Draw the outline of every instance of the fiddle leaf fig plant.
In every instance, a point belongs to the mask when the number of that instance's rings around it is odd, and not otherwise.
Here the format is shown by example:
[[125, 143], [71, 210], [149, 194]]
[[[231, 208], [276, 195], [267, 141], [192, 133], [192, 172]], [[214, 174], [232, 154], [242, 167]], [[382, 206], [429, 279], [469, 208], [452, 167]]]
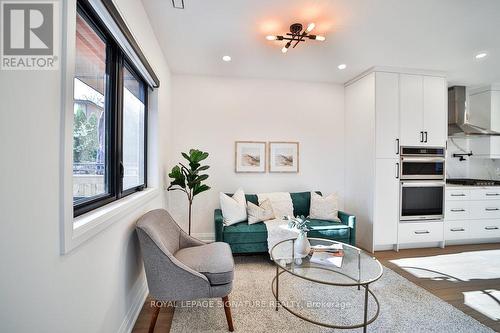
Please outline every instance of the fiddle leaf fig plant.
[[207, 165], [203, 165], [200, 163], [210, 155], [208, 153], [195, 149], [190, 149], [189, 154], [183, 152], [182, 155], [187, 162], [188, 163], [180, 163], [172, 168], [171, 172], [167, 175], [171, 178], [170, 184], [167, 190], [172, 191], [177, 190], [186, 193], [189, 204], [189, 215], [188, 235], [191, 231], [192, 204], [195, 196], [210, 189], [210, 186], [202, 183], [210, 177], [206, 174], [201, 173], [210, 167]]

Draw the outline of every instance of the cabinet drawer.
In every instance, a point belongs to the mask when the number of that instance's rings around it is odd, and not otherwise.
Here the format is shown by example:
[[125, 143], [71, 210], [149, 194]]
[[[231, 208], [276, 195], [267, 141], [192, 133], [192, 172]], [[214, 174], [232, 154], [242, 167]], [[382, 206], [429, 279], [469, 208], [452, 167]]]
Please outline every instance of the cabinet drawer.
[[446, 192], [446, 201], [453, 200], [470, 200], [470, 190], [466, 189], [448, 189], [447, 187]]
[[500, 200], [500, 189], [495, 187], [495, 188], [480, 189], [470, 190], [470, 199], [473, 200]]
[[446, 201], [445, 210], [445, 219], [450, 220], [455, 220], [466, 219], [470, 218], [470, 209], [469, 202], [467, 201], [460, 200], [458, 201]]
[[400, 223], [399, 228], [399, 243], [407, 243], [430, 242], [443, 241], [443, 222], [420, 222], [416, 223]]
[[463, 220], [461, 221], [445, 221], [444, 226], [444, 236], [445, 240], [451, 240], [466, 239], [471, 237], [470, 225], [470, 221]]
[[500, 220], [483, 220], [471, 221], [471, 225], [470, 229], [472, 238], [487, 238], [500, 237]]
[[500, 218], [500, 200], [485, 200], [481, 201], [473, 201], [469, 202], [470, 208], [470, 214], [471, 218], [480, 219], [493, 219]]

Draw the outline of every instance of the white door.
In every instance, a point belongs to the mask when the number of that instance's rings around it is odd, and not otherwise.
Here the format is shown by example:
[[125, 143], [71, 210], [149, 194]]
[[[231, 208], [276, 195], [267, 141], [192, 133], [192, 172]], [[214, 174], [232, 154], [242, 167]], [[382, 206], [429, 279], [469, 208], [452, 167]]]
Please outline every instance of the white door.
[[424, 123], [423, 129], [424, 131], [424, 144], [428, 146], [436, 146], [443, 147], [446, 145], [447, 135], [447, 87], [446, 80], [440, 77], [424, 76], [423, 80], [424, 102], [424, 117], [423, 115]]
[[376, 158], [394, 158], [398, 156], [399, 152], [399, 74], [395, 73], [390, 73], [376, 72], [376, 95], [375, 99], [376, 109]]
[[375, 192], [374, 198], [375, 202], [374, 217], [374, 245], [392, 245], [397, 243], [397, 239], [399, 216], [399, 159], [376, 159], [376, 169]]
[[400, 86], [400, 144], [403, 146], [420, 146], [423, 142], [423, 76], [419, 75], [401, 74], [399, 82]]

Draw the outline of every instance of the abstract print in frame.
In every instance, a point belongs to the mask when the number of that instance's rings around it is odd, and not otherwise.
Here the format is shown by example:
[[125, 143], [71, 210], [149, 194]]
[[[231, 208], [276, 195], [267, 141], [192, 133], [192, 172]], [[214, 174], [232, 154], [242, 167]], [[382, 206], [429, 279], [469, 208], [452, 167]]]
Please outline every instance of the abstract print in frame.
[[299, 173], [299, 142], [269, 142], [269, 172], [278, 172]]
[[240, 173], [264, 173], [266, 170], [266, 142], [252, 141], [235, 141], [235, 172]]

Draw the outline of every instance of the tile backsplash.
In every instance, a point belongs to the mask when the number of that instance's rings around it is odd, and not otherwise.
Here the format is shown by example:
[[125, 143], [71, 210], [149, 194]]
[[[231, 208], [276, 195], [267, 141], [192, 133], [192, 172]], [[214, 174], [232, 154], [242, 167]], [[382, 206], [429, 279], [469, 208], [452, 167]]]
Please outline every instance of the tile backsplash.
[[451, 157], [455, 153], [466, 153], [470, 152], [471, 142], [476, 139], [474, 137], [464, 138], [450, 138], [448, 140], [448, 146], [446, 162], [446, 168], [447, 178], [472, 178], [477, 179], [500, 180], [500, 159], [495, 159], [483, 157], [475, 156], [474, 155], [470, 157], [465, 156], [466, 160], [461, 162], [458, 158]]

